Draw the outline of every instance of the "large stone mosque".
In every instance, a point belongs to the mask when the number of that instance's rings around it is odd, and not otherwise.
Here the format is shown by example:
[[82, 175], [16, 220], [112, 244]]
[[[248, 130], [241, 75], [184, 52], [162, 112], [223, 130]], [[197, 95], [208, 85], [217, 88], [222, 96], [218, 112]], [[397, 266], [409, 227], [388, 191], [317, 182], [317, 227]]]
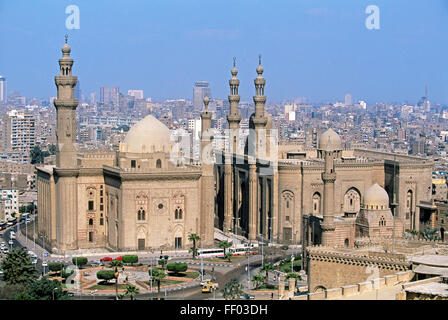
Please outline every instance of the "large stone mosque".
[[304, 150], [293, 144], [278, 144], [270, 115], [265, 111], [265, 82], [260, 58], [255, 81], [255, 110], [249, 120], [250, 133], [241, 147], [236, 141], [240, 141], [239, 83], [236, 66], [231, 70], [228, 123], [228, 146], [221, 150], [212, 150], [213, 134], [210, 134], [212, 113], [208, 111], [209, 98], [204, 99], [204, 110], [201, 116], [202, 121], [201, 146], [203, 157], [214, 160], [197, 163], [171, 161], [173, 142], [168, 128], [150, 114], [133, 126], [115, 152], [82, 152], [76, 151], [76, 109], [79, 101], [73, 98], [77, 78], [72, 73], [73, 60], [70, 56], [71, 47], [65, 42], [59, 62], [61, 75], [55, 77], [58, 97], [54, 102], [57, 112], [57, 143], [56, 164], [37, 167], [38, 207], [38, 232], [46, 247], [54, 252], [64, 252], [101, 248], [117, 251], [147, 251], [154, 248], [173, 249], [186, 249], [192, 247], [187, 237], [194, 232], [202, 238], [204, 247], [213, 247], [215, 231], [230, 232], [251, 241], [265, 239], [276, 243], [299, 244], [306, 234], [314, 245], [353, 247], [357, 238], [401, 236], [405, 230], [418, 230], [425, 202], [431, 200], [431, 177], [433, 162], [427, 159], [360, 149], [344, 150], [339, 135], [331, 129], [320, 135], [317, 150]]

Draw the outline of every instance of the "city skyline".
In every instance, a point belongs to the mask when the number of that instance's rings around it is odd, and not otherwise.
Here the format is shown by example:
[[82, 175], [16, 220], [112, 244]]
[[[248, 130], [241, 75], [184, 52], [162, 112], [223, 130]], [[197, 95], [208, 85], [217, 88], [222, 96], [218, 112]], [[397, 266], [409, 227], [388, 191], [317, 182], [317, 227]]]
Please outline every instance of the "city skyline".
[[[80, 29], [67, 30], [65, 23], [68, 15], [64, 12], [70, 1], [62, 1], [57, 4], [42, 0], [39, 4], [20, 2], [0, 4], [1, 33], [4, 46], [11, 49], [0, 52], [0, 73], [8, 79], [8, 92], [20, 91], [23, 95], [44, 98], [54, 96], [56, 90], [45, 81], [51, 79], [52, 60], [56, 58], [57, 47], [68, 32], [84, 93], [97, 92], [101, 86], [115, 85], [126, 90], [140, 88], [155, 100], [174, 98], [192, 98], [191, 89], [196, 81], [205, 80], [209, 82], [215, 97], [226, 99], [228, 92], [226, 84], [230, 76], [229, 70], [235, 55], [240, 73], [242, 101], [251, 99], [254, 94], [252, 85], [258, 60], [258, 54], [262, 54], [267, 78], [266, 90], [271, 101], [281, 101], [296, 97], [306, 97], [311, 101], [343, 100], [345, 93], [351, 93], [355, 101], [364, 100], [371, 104], [378, 102], [416, 102], [424, 93], [424, 85], [429, 85], [431, 101], [444, 104], [448, 103], [445, 51], [443, 28], [447, 23], [448, 6], [442, 1], [419, 3], [375, 1], [380, 10], [381, 26], [379, 30], [368, 30], [365, 25], [367, 2], [342, 1], [335, 4], [328, 1], [310, 2], [279, 1], [274, 5], [256, 6], [256, 1], [231, 1], [225, 4], [191, 1], [187, 3], [175, 0], [166, 2], [155, 1], [150, 3], [133, 1], [125, 6], [117, 1], [88, 3], [80, 1], [77, 5], [80, 11]], [[41, 62], [36, 66], [28, 57], [30, 53]], [[16, 17], [20, 13], [25, 19]]]

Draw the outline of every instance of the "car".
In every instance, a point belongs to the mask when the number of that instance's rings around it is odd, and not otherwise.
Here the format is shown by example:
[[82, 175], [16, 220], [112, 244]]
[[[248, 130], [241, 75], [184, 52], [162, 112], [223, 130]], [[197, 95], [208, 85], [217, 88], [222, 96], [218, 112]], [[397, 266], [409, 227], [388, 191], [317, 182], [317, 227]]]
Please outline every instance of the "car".
[[95, 261], [91, 262], [91, 266], [95, 267], [96, 266], [101, 266], [105, 265], [101, 262], [103, 261], [97, 260], [93, 260]]
[[10, 251], [6, 248], [2, 251], [4, 254], [8, 254], [9, 252]]
[[37, 264], [38, 260], [36, 258], [32, 260], [32, 264]]
[[43, 261], [42, 264], [43, 267], [47, 267], [48, 265], [46, 261]]
[[246, 293], [246, 294], [240, 297], [242, 300], [254, 300], [255, 298], [254, 296]]
[[74, 293], [70, 291], [64, 290], [62, 292], [63, 296], [64, 295], [72, 297], [74, 296]]
[[113, 259], [110, 257], [103, 257], [105, 258], [101, 258], [100, 261], [103, 262], [111, 262]]
[[4, 273], [2, 269], [0, 269], [0, 275], [2, 275]]
[[118, 256], [120, 257], [117, 257], [113, 260], [117, 260], [122, 261], [122, 256]]
[[8, 244], [9, 242], [9, 245], [13, 245], [13, 240], [9, 240]]

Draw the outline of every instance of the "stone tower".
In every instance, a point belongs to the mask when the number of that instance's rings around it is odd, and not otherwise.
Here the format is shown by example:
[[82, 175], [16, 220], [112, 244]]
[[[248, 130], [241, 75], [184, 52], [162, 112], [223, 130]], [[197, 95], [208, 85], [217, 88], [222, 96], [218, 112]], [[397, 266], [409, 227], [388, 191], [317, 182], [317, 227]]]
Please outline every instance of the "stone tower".
[[67, 36], [66, 38], [66, 42], [62, 48], [63, 58], [59, 59], [60, 71], [60, 75], [55, 77], [55, 83], [57, 87], [57, 99], [54, 100], [54, 104], [56, 108], [57, 116], [57, 125], [56, 136], [57, 140], [56, 165], [59, 168], [73, 168], [77, 166], [77, 156], [75, 147], [76, 137], [76, 109], [78, 105], [78, 100], [74, 98], [74, 91], [77, 81], [77, 77], [72, 76], [72, 72], [73, 60], [70, 56], [71, 49], [67, 42]]
[[74, 91], [77, 81], [77, 77], [72, 76], [72, 71], [73, 61], [70, 57], [71, 48], [67, 43], [67, 35], [66, 42], [62, 48], [63, 58], [59, 59], [60, 71], [60, 75], [55, 77], [55, 83], [57, 87], [57, 98], [54, 102], [57, 114], [57, 127], [56, 134], [57, 140], [56, 163], [56, 167], [54, 171], [56, 186], [56, 234], [57, 244], [49, 244], [53, 249], [56, 245], [59, 251], [73, 250], [78, 248], [77, 239], [77, 178], [78, 174], [77, 161], [77, 154], [75, 146], [76, 136], [76, 109], [78, 104], [78, 100], [74, 98]]
[[214, 236], [214, 176], [213, 145], [212, 143], [213, 137], [211, 129], [211, 120], [212, 114], [209, 112], [208, 107], [210, 101], [209, 97], [204, 97], [204, 110], [201, 115], [201, 163], [202, 167], [201, 188], [201, 202], [200, 237], [204, 240], [203, 245], [207, 247], [213, 246]]
[[235, 230], [238, 226], [238, 219], [234, 222], [233, 206], [234, 202], [234, 179], [232, 167], [232, 163], [234, 160], [234, 155], [238, 152], [239, 138], [239, 125], [242, 118], [241, 114], [239, 112], [239, 107], [240, 97], [238, 91], [240, 82], [237, 77], [238, 71], [236, 67], [236, 58], [234, 58], [233, 68], [231, 71], [232, 77], [229, 81], [230, 89], [230, 94], [228, 98], [230, 105], [230, 111], [227, 117], [229, 128], [229, 132], [228, 136], [230, 148], [225, 154], [224, 179], [225, 192], [224, 207], [224, 224], [225, 232], [232, 228], [235, 233]]
[[327, 246], [331, 246], [333, 241], [335, 228], [334, 223], [334, 185], [336, 178], [336, 174], [334, 168], [334, 163], [335, 151], [331, 149], [330, 145], [330, 137], [326, 149], [323, 154], [325, 161], [325, 169], [322, 175], [322, 179], [324, 184], [323, 197], [324, 195], [323, 204], [323, 223], [321, 224], [322, 234], [322, 245]]

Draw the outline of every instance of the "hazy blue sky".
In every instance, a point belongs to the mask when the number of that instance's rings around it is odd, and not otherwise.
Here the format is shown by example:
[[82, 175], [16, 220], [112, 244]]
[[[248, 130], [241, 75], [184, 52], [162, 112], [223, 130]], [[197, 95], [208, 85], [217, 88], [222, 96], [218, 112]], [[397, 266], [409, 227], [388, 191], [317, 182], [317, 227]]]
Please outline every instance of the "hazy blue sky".
[[[424, 85], [428, 84], [432, 101], [448, 104], [448, 0], [258, 0], [120, 0], [38, 0], [0, 0], [0, 74], [7, 77], [9, 93], [16, 89], [24, 95], [46, 98], [57, 94], [53, 78], [58, 72], [58, 61], [65, 33], [69, 32], [69, 41], [75, 61], [74, 74], [79, 77], [84, 95], [98, 90], [101, 85], [118, 85], [123, 93], [130, 89], [143, 89], [146, 95], [157, 99], [191, 97], [194, 81], [205, 80], [210, 82], [213, 97], [226, 98], [229, 92], [228, 81], [235, 55], [241, 83], [240, 92], [243, 100], [252, 99], [259, 52], [263, 57], [264, 75], [267, 81], [265, 92], [269, 99], [278, 101], [294, 97], [307, 97], [313, 101], [332, 99], [343, 100], [345, 93], [351, 93], [356, 100], [363, 99], [371, 103], [379, 101], [408, 101], [414, 104], [424, 93]], [[381, 30], [368, 30], [365, 26], [367, 6], [373, 4], [380, 8]], [[80, 30], [67, 30], [65, 7], [74, 3], [80, 8]]]

